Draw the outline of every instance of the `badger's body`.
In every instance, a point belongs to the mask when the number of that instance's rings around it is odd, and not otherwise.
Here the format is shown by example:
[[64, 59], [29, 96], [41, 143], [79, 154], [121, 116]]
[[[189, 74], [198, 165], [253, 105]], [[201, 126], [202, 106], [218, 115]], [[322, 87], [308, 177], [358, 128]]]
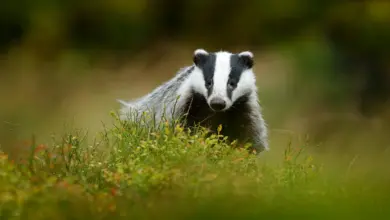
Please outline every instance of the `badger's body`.
[[124, 120], [128, 119], [130, 113], [134, 113], [153, 112], [157, 121], [163, 117], [167, 120], [171, 120], [180, 117], [184, 118], [187, 126], [199, 124], [215, 132], [219, 125], [222, 125], [222, 134], [229, 137], [230, 140], [237, 140], [242, 143], [251, 142], [254, 148], [258, 152], [269, 149], [267, 138], [267, 128], [262, 115], [257, 93], [256, 79], [252, 70], [253, 64], [253, 54], [250, 52], [245, 52], [234, 54], [227, 52], [223, 52], [209, 53], [202, 49], [199, 49], [194, 52], [193, 59], [193, 65], [181, 69], [174, 78], [163, 84], [147, 95], [136, 100], [127, 103], [120, 101], [124, 106], [121, 110], [121, 119]]

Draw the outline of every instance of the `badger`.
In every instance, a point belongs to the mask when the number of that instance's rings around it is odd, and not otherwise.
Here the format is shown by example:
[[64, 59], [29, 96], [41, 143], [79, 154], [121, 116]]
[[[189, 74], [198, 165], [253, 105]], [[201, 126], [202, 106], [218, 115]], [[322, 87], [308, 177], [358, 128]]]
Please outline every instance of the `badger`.
[[193, 54], [192, 59], [192, 65], [180, 69], [172, 79], [155, 88], [152, 92], [142, 97], [129, 102], [118, 100], [122, 105], [120, 112], [120, 119], [125, 120], [129, 119], [129, 114], [134, 111], [139, 113], [146, 112], [153, 112], [156, 120], [160, 120], [164, 116], [165, 120], [173, 120], [179, 116], [185, 119], [185, 126], [199, 125], [207, 128], [212, 132], [216, 132], [219, 126], [222, 126], [221, 134], [228, 137], [230, 141], [234, 140], [242, 144], [247, 143], [252, 143], [252, 149], [258, 153], [269, 150], [267, 138], [267, 127], [262, 115], [262, 110], [258, 98], [256, 80], [253, 70], [254, 62], [253, 52], [245, 51], [238, 53], [233, 53], [225, 51], [209, 52], [203, 49], [196, 49]]

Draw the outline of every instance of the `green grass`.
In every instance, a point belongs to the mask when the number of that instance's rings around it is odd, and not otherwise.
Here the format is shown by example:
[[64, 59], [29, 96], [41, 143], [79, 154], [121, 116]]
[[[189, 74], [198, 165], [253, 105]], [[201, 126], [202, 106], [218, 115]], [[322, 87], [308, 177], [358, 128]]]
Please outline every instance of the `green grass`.
[[287, 145], [283, 153], [270, 164], [261, 159], [267, 152], [258, 156], [247, 150], [226, 142], [226, 137], [218, 134], [208, 136], [206, 130], [199, 128], [193, 131], [186, 130], [177, 123], [164, 123], [157, 126], [146, 126], [139, 122], [123, 123], [115, 118], [112, 128], [107, 128], [89, 144], [85, 132], [77, 131], [63, 135], [60, 139], [53, 138], [52, 144], [31, 143], [29, 156], [17, 160], [9, 158], [5, 153], [0, 154], [0, 219], [203, 219], [258, 219], [266, 217], [275, 219], [308, 218], [342, 218], [377, 219], [389, 214], [388, 208], [390, 195], [388, 188], [390, 181], [373, 171], [370, 175], [347, 175], [349, 167], [341, 167], [336, 170], [328, 170], [305, 151], [305, 146], [298, 148]]

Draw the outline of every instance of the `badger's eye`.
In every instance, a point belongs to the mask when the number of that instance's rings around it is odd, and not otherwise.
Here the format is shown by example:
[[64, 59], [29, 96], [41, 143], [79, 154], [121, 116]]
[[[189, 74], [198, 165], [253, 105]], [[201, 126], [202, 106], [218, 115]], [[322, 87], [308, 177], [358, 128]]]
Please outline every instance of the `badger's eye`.
[[212, 86], [212, 81], [206, 81], [206, 87], [209, 88]]
[[236, 83], [234, 81], [230, 81], [228, 84], [229, 88], [231, 88], [231, 89], [236, 87]]

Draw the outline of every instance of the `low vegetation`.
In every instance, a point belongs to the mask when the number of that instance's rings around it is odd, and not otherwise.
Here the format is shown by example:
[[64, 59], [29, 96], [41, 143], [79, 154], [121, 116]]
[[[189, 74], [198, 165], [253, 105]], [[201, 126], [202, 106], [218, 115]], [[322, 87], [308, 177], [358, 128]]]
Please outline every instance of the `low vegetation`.
[[389, 182], [377, 176], [355, 176], [347, 178], [341, 168], [335, 172], [329, 172], [305, 151], [305, 146], [298, 148], [288, 145], [276, 163], [268, 164], [262, 161], [262, 155], [258, 156], [243, 148], [237, 148], [235, 143], [227, 143], [226, 138], [220, 134], [208, 135], [205, 129], [197, 128], [193, 131], [186, 130], [179, 123], [163, 123], [157, 126], [146, 126], [139, 122], [123, 123], [113, 114], [115, 121], [111, 127], [105, 129], [92, 143], [88, 143], [86, 133], [78, 130], [54, 139], [51, 144], [39, 144], [32, 141], [29, 156], [17, 160], [4, 153], [0, 153], [0, 219], [175, 219], [212, 219], [219, 218], [258, 219], [262, 217], [279, 218], [309, 217], [316, 218], [341, 218], [352, 217], [377, 219], [386, 216], [390, 197], [387, 188]]

